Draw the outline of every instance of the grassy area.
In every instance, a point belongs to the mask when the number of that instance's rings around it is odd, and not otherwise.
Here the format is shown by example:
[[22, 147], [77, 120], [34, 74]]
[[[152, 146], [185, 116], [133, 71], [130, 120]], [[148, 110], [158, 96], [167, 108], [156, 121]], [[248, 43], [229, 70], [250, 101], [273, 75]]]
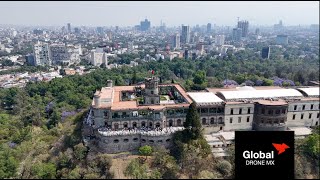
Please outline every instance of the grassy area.
[[161, 101], [165, 101], [169, 99], [167, 95], [161, 95], [160, 98]]

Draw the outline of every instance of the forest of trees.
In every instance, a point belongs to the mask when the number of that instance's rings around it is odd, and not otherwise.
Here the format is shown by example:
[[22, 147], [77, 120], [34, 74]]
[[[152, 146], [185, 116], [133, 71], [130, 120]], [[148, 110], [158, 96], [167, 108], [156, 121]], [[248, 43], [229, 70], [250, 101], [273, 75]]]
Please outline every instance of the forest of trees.
[[[274, 85], [291, 86], [290, 79], [297, 85], [306, 85], [311, 80], [319, 80], [319, 61], [311, 59], [279, 60], [272, 60], [260, 61], [235, 59], [228, 57], [224, 59], [210, 59], [199, 61], [176, 59], [170, 61], [148, 62], [132, 68], [124, 66], [118, 69], [110, 69], [100, 68], [91, 73], [82, 76], [78, 75], [67, 76], [63, 78], [56, 78], [49, 82], [28, 83], [25, 88], [0, 89], [0, 178], [109, 178], [113, 176], [109, 170], [111, 163], [110, 157], [102, 154], [90, 156], [88, 148], [84, 146], [81, 140], [81, 125], [82, 117], [88, 109], [95, 91], [106, 85], [108, 79], [112, 79], [115, 85], [127, 85], [143, 81], [145, 77], [150, 76], [150, 70], [154, 70], [156, 76], [160, 76], [163, 83], [179, 83], [188, 90], [197, 90], [209, 87], [220, 87], [228, 83], [259, 85]], [[173, 151], [169, 152], [153, 152], [164, 154], [153, 158], [166, 158], [164, 159], [155, 159], [155, 164], [164, 168], [157, 168], [163, 177], [172, 177], [177, 173], [186, 173], [190, 177], [231, 177], [230, 172], [223, 172], [233, 167], [227, 163], [219, 163], [213, 158], [208, 166], [208, 157], [192, 153], [200, 148], [206, 148], [205, 140], [197, 135], [197, 140], [188, 142], [178, 134], [177, 147], [182, 148], [180, 154]], [[178, 171], [174, 168], [165, 169], [165, 166], [176, 167], [183, 169]], [[158, 177], [160, 173], [154, 172], [151, 177]], [[30, 68], [30, 71], [37, 71], [37, 68]], [[305, 143], [314, 143], [313, 139]], [[315, 151], [311, 147], [308, 151]], [[207, 168], [198, 168], [205, 165]], [[196, 126], [193, 121], [191, 126]], [[196, 131], [190, 131], [196, 135]]]

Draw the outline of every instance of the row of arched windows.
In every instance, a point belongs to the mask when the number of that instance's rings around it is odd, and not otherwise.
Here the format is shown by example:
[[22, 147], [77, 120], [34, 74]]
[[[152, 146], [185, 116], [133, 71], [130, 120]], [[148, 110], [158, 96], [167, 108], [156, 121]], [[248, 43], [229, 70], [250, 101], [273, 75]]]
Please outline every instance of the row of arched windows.
[[[119, 123], [115, 123], [114, 125], [114, 129], [119, 129]], [[144, 121], [141, 122], [141, 127], [147, 127], [146, 125], [146, 122]], [[126, 122], [122, 124], [123, 126], [123, 128], [128, 128], [128, 123]], [[137, 122], [133, 122], [132, 125], [133, 129], [135, 127], [137, 127]], [[153, 122], [149, 122], [149, 126], [148, 127], [152, 127], [153, 126]], [[159, 122], [155, 124], [157, 126], [155, 127], [160, 127], [160, 123]]]
[[[117, 139], [116, 139], [112, 142], [114, 143], [118, 143], [121, 142]], [[144, 143], [148, 142], [144, 139], [141, 139], [142, 144], [143, 143]], [[123, 139], [123, 142], [129, 142], [129, 139]], [[137, 138], [134, 138], [133, 141], [136, 142], [140, 139]], [[153, 143], [156, 141], [152, 140], [149, 140], [149, 143]], [[163, 142], [163, 140], [159, 140], [156, 142], [161, 143]], [[166, 142], [170, 142], [170, 139], [167, 139]]]

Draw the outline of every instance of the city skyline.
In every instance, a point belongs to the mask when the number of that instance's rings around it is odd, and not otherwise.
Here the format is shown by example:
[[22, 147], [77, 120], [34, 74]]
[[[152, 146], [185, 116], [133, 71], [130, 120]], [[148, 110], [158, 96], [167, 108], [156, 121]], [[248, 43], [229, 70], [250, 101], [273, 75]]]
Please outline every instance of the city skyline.
[[250, 25], [272, 26], [282, 20], [285, 26], [318, 24], [319, 20], [319, 2], [261, 2], [188, 2], [98, 2], [68, 2], [0, 2], [0, 11], [9, 15], [0, 17], [0, 24], [28, 25], [39, 26], [65, 26], [68, 22], [73, 26], [133, 26], [137, 25], [146, 18], [151, 22], [151, 26], [159, 26], [161, 21], [168, 26], [181, 26], [181, 24], [190, 25], [205, 25], [208, 23], [215, 24], [219, 26], [236, 26], [237, 18], [249, 21]]

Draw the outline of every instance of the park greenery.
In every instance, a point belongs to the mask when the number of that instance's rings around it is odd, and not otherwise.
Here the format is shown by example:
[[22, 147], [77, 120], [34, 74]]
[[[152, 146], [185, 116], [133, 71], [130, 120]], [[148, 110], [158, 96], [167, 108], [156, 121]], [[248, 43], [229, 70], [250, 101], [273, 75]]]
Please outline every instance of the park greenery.
[[[81, 135], [81, 122], [91, 103], [94, 92], [104, 86], [109, 79], [113, 80], [114, 85], [127, 85], [142, 82], [145, 77], [151, 76], [150, 70], [155, 70], [155, 75], [161, 78], [162, 83], [179, 83], [188, 91], [199, 90], [209, 87], [219, 87], [232, 84], [271, 85], [277, 84], [283, 86], [292, 86], [291, 80], [296, 85], [307, 85], [310, 80], [319, 80], [319, 59], [277, 59], [261, 61], [247, 58], [246, 52], [239, 52], [239, 57], [231, 55], [223, 58], [212, 59], [194, 60], [173, 59], [172, 61], [147, 62], [131, 68], [127, 66], [110, 70], [103, 67], [83, 76], [75, 75], [54, 79], [49, 82], [42, 82], [28, 83], [25, 88], [0, 89], [0, 178], [110, 178], [114, 175], [110, 172], [111, 159], [103, 154], [90, 154], [90, 149], [83, 145]], [[182, 174], [194, 178], [232, 177], [232, 163], [228, 160], [229, 164], [212, 157], [209, 147], [202, 135], [200, 122], [193, 104], [189, 110], [187, 121], [185, 124], [186, 130], [175, 135], [173, 148], [170, 152], [153, 150], [151, 158], [153, 159], [150, 167], [132, 162], [132, 166], [138, 166], [142, 169], [127, 171], [134, 171], [136, 175], [129, 175], [136, 178], [140, 177], [153, 178], [174, 178]], [[314, 135], [302, 143], [301, 157], [306, 161], [310, 162], [320, 153], [316, 145], [320, 136]], [[23, 70], [33, 72], [40, 71], [40, 67], [27, 67]], [[152, 170], [149, 174], [141, 176], [140, 172], [146, 172], [146, 167]], [[23, 72], [20, 68], [11, 73]]]

